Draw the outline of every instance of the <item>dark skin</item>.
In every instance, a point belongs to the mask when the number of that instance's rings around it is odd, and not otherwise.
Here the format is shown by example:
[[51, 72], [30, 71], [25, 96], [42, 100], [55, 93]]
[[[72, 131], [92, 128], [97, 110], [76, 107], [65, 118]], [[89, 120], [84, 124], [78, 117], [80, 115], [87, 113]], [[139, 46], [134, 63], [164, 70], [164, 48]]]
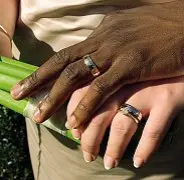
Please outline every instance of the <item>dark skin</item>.
[[[48, 96], [44, 98], [38, 106], [37, 112], [35, 112], [34, 120], [40, 123], [44, 121], [48, 118], [60, 107], [61, 107], [74, 91], [82, 85], [88, 82], [92, 82], [86, 94], [82, 99], [68, 120], [67, 128], [76, 128], [89, 120], [97, 109], [113, 94], [125, 85], [148, 80], [153, 80], [184, 75], [184, 61], [183, 57], [184, 39], [184, 12], [183, 10], [184, 4], [183, 0], [169, 3], [145, 6], [127, 10], [121, 10], [108, 15], [104, 19], [98, 28], [85, 41], [60, 51], [43, 64], [38, 70], [15, 86], [11, 92], [12, 95], [15, 99], [20, 100], [37, 92], [49, 82], [55, 82]], [[82, 57], [89, 54], [99, 69], [101, 73], [98, 77], [93, 77], [87, 66], [84, 63]]]

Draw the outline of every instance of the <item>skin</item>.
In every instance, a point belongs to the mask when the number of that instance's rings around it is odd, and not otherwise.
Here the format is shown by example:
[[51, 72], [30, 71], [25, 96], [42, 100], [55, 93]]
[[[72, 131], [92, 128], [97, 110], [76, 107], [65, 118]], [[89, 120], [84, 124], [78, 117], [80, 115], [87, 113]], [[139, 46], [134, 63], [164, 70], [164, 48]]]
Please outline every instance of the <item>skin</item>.
[[[121, 89], [108, 99], [102, 107], [101, 107], [87, 124], [81, 126], [77, 129], [73, 129], [72, 132], [74, 137], [81, 140], [81, 146], [83, 151], [84, 159], [88, 162], [95, 160], [97, 158], [102, 140], [106, 129], [110, 126], [110, 132], [104, 158], [104, 165], [107, 170], [117, 166], [132, 137], [136, 131], [138, 127], [136, 123], [131, 118], [124, 115], [118, 111], [120, 105], [126, 102], [142, 112], [143, 117], [148, 117], [146, 124], [143, 130], [142, 136], [139, 142], [133, 157], [134, 162], [134, 166], [138, 168], [146, 163], [157, 149], [162, 141], [174, 118], [184, 106], [184, 98], [182, 98], [184, 93], [184, 76], [180, 77], [155, 81], [150, 81], [133, 85], [129, 85]], [[90, 87], [89, 85], [75, 91], [72, 95], [69, 102], [67, 110], [67, 116], [70, 116], [73, 112], [82, 98], [83, 98]]]
[[[149, 115], [142, 137], [134, 155], [134, 162], [136, 167], [143, 165], [157, 149], [177, 112], [182, 108], [184, 102], [182, 98], [184, 90], [183, 77], [170, 80], [162, 80], [155, 82], [147, 82], [134, 85], [126, 85], [138, 82], [156, 79], [162, 79], [184, 75], [183, 64], [183, 20], [184, 14], [183, 9], [184, 3], [181, 1], [171, 3], [167, 3], [160, 5], [151, 5], [124, 11], [121, 10], [106, 16], [104, 20], [91, 36], [84, 41], [78, 44], [60, 51], [52, 57], [36, 72], [29, 77], [19, 83], [12, 91], [12, 96], [16, 99], [22, 99], [34, 93], [39, 92], [40, 88], [44, 88], [45, 82], [54, 84], [49, 95], [40, 103], [34, 119], [38, 122], [42, 122], [53, 114], [65, 101], [71, 94], [72, 97], [68, 106], [68, 128], [78, 128], [72, 130], [74, 136], [81, 139], [82, 147], [84, 154], [84, 158], [88, 161], [92, 161], [97, 157], [99, 150], [99, 145], [103, 137], [105, 129], [110, 125], [110, 135], [104, 158], [104, 162], [106, 169], [116, 167], [127, 146], [133, 135], [138, 127], [133, 120], [123, 115], [117, 111], [120, 105], [125, 102], [130, 104], [140, 110], [144, 115]], [[12, 37], [16, 21], [18, 1], [13, 0], [0, 2], [0, 13], [6, 16], [1, 16], [1, 21]], [[84, 64], [82, 58], [85, 54], [89, 54], [99, 69], [102, 74], [98, 77], [93, 77], [88, 69]], [[4, 46], [0, 46], [0, 54], [10, 56], [10, 45], [7, 38], [4, 34], [0, 33], [0, 39], [3, 39], [2, 44], [8, 43]], [[91, 82], [89, 86], [82, 89], [80, 93], [77, 89], [87, 82]], [[2, 11], [9, 8], [9, 11]], [[154, 98], [149, 95], [154, 94]]]
[[19, 0], [3, 0], [1, 1], [0, 2], [0, 12], [1, 14], [0, 19], [0, 23], [7, 31], [11, 38], [13, 37], [14, 32], [17, 19], [19, 6]]
[[[0, 15], [1, 13], [0, 19], [0, 23], [7, 31], [11, 38], [12, 38], [14, 33], [16, 21], [17, 21], [18, 9], [19, 4], [19, 0], [3, 0], [1, 1], [0, 2]], [[8, 37], [1, 31], [0, 32], [0, 54], [1, 56], [12, 57], [11, 47], [11, 43]], [[7, 10], [8, 8], [8, 12]]]
[[[80, 43], [62, 50], [57, 53], [45, 63], [34, 73], [22, 81], [13, 88], [11, 92], [13, 98], [19, 100], [38, 92], [49, 82], [53, 82], [54, 84], [48, 96], [41, 101], [33, 117], [35, 121], [41, 123], [51, 116], [60, 107], [61, 107], [73, 92], [82, 85], [88, 82], [92, 82], [86, 94], [80, 101], [78, 105], [72, 114], [68, 119], [66, 126], [70, 129], [79, 127], [81, 124], [86, 123], [107, 99], [125, 85], [143, 81], [173, 77], [184, 75], [183, 45], [184, 33], [184, 25], [183, 21], [184, 13], [183, 9], [184, 5], [184, 1], [178, 1], [174, 2], [140, 7], [127, 10], [120, 10], [106, 16], [98, 28], [84, 41]], [[93, 77], [91, 73], [83, 61], [82, 57], [89, 54], [101, 72], [101, 76]]]
[[0, 55], [8, 57], [12, 57], [11, 48], [11, 44], [9, 40], [6, 35], [5, 35], [2, 33], [0, 33]]
[[[107, 16], [102, 23], [86, 41], [59, 52], [47, 62], [34, 74], [19, 84], [24, 84], [23, 90], [19, 96], [14, 96], [17, 100], [29, 95], [41, 87], [46, 80], [56, 82], [49, 96], [44, 100], [42, 104], [45, 108], [38, 120], [42, 121], [54, 113], [53, 108], [61, 99], [61, 106], [67, 97], [72, 94], [68, 107], [68, 120], [73, 113], [77, 118], [77, 124], [74, 126], [80, 128], [72, 130], [75, 137], [81, 138], [82, 148], [84, 152], [84, 158], [88, 161], [94, 160], [97, 156], [99, 151], [99, 145], [103, 137], [105, 129], [110, 125], [110, 135], [104, 158], [105, 167], [109, 169], [118, 165], [119, 160], [136, 130], [138, 127], [133, 120], [117, 111], [120, 105], [125, 102], [132, 105], [141, 111], [144, 116], [149, 115], [148, 119], [141, 138], [134, 155], [134, 162], [137, 167], [143, 165], [157, 149], [176, 114], [181, 110], [184, 105], [184, 99], [182, 99], [184, 90], [184, 78], [180, 77], [171, 79], [141, 83], [134, 85], [123, 86], [126, 84], [153, 79], [171, 77], [183, 75], [183, 70], [179, 67], [183, 67], [182, 51], [183, 47], [182, 41], [183, 39], [183, 4], [180, 0], [176, 3], [171, 3], [146, 7], [125, 11], [120, 11], [114, 14]], [[0, 1], [0, 22], [7, 30], [11, 37], [13, 37], [18, 11], [18, 0]], [[94, 79], [86, 67], [84, 67], [81, 58], [89, 53], [103, 74], [95, 79], [90, 85], [78, 90], [76, 90], [80, 85], [85, 83]], [[11, 57], [11, 43], [5, 34], [0, 31], [0, 54], [6, 56]], [[98, 110], [94, 108], [100, 102], [106, 101]], [[154, 97], [149, 95], [154, 93]], [[101, 92], [105, 93], [102, 97]], [[85, 125], [79, 125], [85, 122]], [[53, 68], [52, 72], [49, 67]], [[63, 91], [59, 90], [63, 87]], [[105, 99], [111, 96], [108, 100]], [[111, 93], [107, 90], [110, 89]], [[92, 114], [96, 111], [95, 115]], [[93, 117], [88, 119], [87, 117]]]

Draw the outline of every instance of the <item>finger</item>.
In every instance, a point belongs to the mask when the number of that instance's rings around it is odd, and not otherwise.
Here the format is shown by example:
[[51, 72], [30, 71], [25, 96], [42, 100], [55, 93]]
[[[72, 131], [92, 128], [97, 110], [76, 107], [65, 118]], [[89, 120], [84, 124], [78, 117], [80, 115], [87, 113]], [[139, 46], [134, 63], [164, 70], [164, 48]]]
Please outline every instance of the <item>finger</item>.
[[[85, 130], [85, 134], [83, 135], [83, 139], [87, 138], [88, 139], [92, 138], [90, 137], [103, 136], [103, 134], [100, 130], [100, 134], [99, 136], [96, 130], [94, 132], [93, 127], [95, 126], [91, 125], [93, 126], [90, 125], [92, 121], [92, 125], [94, 120], [95, 123], [99, 119], [100, 122], [99, 125], [103, 125], [102, 121], [104, 116], [103, 111], [104, 111], [108, 112], [107, 117], [107, 118], [104, 118], [104, 120], [110, 117], [114, 115], [113, 113], [114, 111], [112, 110], [116, 107], [116, 111], [120, 105], [127, 93], [125, 92], [127, 92], [125, 88], [122, 88], [121, 90], [109, 99], [108, 100], [102, 108], [103, 109], [99, 109], [99, 112], [95, 113], [97, 114], [92, 118], [93, 120], [86, 126]], [[73, 112], [82, 98], [83, 98], [85, 94], [89, 88], [90, 85], [85, 85], [85, 86], [81, 88], [76, 90], [72, 95], [68, 104], [67, 109], [67, 120], [69, 116], [70, 117]], [[81, 134], [84, 132], [83, 128], [84, 126], [80, 127], [77, 129], [72, 129], [72, 134], [74, 138], [79, 139], [81, 138]], [[92, 152], [91, 152], [91, 154], [96, 154]], [[124, 93], [122, 94], [121, 92], [123, 91]], [[108, 111], [108, 107], [110, 108]], [[92, 143], [93, 142], [89, 143], [92, 144]], [[90, 134], [89, 136], [87, 135]], [[112, 108], [113, 106], [114, 108]], [[96, 144], [96, 141], [95, 142]]]
[[[142, 88], [143, 87], [139, 85], [141, 84], [133, 84], [135, 85], [131, 85], [125, 86], [119, 90], [118, 89], [117, 93], [113, 94], [108, 100], [109, 103], [117, 106], [118, 107], [128, 98], [130, 98], [132, 102], [137, 102], [140, 100], [139, 96], [142, 96], [141, 91], [138, 91], [138, 90]], [[91, 83], [89, 84], [87, 84], [78, 89], [73, 92], [68, 103], [67, 108], [67, 119], [69, 119], [69, 118], [72, 114], [82, 98], [84, 97], [87, 92], [89, 88]], [[148, 98], [150, 94], [149, 91], [147, 94], [144, 90], [144, 94], [145, 98], [141, 100], [142, 102], [142, 104], [146, 104], [147, 100], [143, 100]], [[136, 93], [138, 95], [136, 96], [131, 96]], [[147, 106], [143, 108], [145, 109], [149, 107]], [[137, 90], [138, 92], [136, 92]]]
[[[38, 123], [42, 122], [48, 118], [62, 106], [66, 100], [72, 93], [77, 88], [85, 83], [86, 83], [95, 78], [92, 74], [89, 68], [85, 64], [83, 59], [80, 60], [75, 62], [68, 65], [62, 72], [60, 76], [57, 80], [48, 96], [43, 101], [39, 106], [37, 111], [36, 112], [36, 116], [33, 117], [35, 121], [40, 122]], [[90, 57], [94, 59], [94, 63], [98, 66], [101, 72], [101, 73], [110, 65], [106, 65], [109, 63], [103, 63], [105, 58], [107, 54], [106, 54], [99, 56], [99, 54], [103, 54], [104, 53], [99, 53], [98, 51], [91, 54], [90, 53]]]
[[[95, 160], [98, 154], [100, 146], [102, 140], [106, 130], [113, 118], [116, 113], [119, 106], [124, 100], [126, 95], [133, 89], [127, 91], [125, 87], [124, 87], [108, 99], [108, 101], [96, 112], [91, 121], [84, 126], [85, 125], [81, 126], [84, 127], [81, 131], [81, 127], [80, 125], [80, 130], [72, 129], [73, 135], [79, 137], [79, 131], [81, 135], [82, 134], [81, 144], [85, 161], [88, 162]], [[80, 100], [84, 95], [88, 89], [89, 87], [90, 86], [86, 86], [83, 88], [78, 90], [73, 93], [69, 103], [68, 106], [68, 115], [70, 115], [73, 111]]]
[[[73, 92], [72, 96], [70, 98], [69, 102], [67, 106], [67, 118], [71, 115], [79, 102], [83, 97], [89, 87], [89, 85], [87, 85], [79, 89], [77, 89], [77, 90]], [[71, 130], [72, 134], [72, 136], [76, 139], [80, 139], [81, 137], [81, 133], [83, 132], [83, 128], [79, 127], [78, 129], [73, 129]]]
[[85, 83], [85, 81], [92, 79], [93, 77], [91, 73], [87, 67], [83, 62], [83, 59], [79, 61], [75, 62], [67, 66], [61, 74], [53, 86], [49, 94], [42, 101], [38, 106], [34, 116], [33, 117], [34, 120], [40, 123], [47, 119], [60, 108], [69, 97], [76, 88]]
[[119, 161], [125, 150], [134, 133], [136, 132], [137, 126], [137, 125], [131, 118], [124, 115], [121, 114], [123, 113], [118, 112], [114, 118], [112, 122], [107, 147], [104, 158], [104, 167], [108, 170], [112, 168], [116, 168], [119, 163]]
[[[60, 76], [55, 83], [49, 94], [46, 98], [43, 99], [42, 103], [40, 103], [36, 111], [34, 117], [33, 115], [34, 120], [40, 123], [47, 119], [63, 105], [66, 100], [72, 93], [77, 88], [83, 84], [93, 79], [94, 79], [94, 77], [91, 73], [91, 72], [88, 68], [84, 63], [83, 59], [78, 61], [77, 61], [67, 66], [63, 71]], [[95, 52], [89, 56], [93, 57], [99, 66], [101, 61], [97, 58], [103, 58], [103, 55], [102, 57], [98, 57], [99, 53]]]
[[46, 83], [52, 79], [59, 76], [60, 72], [69, 64], [76, 61], [85, 55], [93, 52], [98, 49], [99, 43], [100, 42], [97, 42], [96, 38], [89, 38], [82, 42], [72, 46], [64, 49], [58, 52], [47, 61], [35, 72], [23, 80], [21, 81], [16, 85], [14, 87], [11, 92], [11, 95], [16, 99], [22, 99], [29, 95], [32, 91], [36, 90], [39, 86], [41, 86], [45, 83]]
[[97, 158], [102, 140], [104, 136], [106, 130], [117, 111], [117, 107], [115, 103], [107, 102], [104, 106], [97, 111], [95, 115], [89, 123], [88, 122], [84, 131], [81, 135], [81, 146], [83, 151], [83, 155], [86, 162], [90, 162], [95, 160]]
[[[83, 99], [80, 101], [77, 107], [72, 115], [67, 122], [66, 125], [68, 129], [76, 128], [83, 123], [84, 123], [89, 120], [96, 110], [113, 94], [118, 90], [134, 76], [136, 76], [136, 72], [135, 74], [130, 74], [130, 71], [125, 68], [120, 66], [117, 59], [117, 63], [114, 63], [109, 70], [94, 80], [92, 83]], [[122, 57], [126, 62], [128, 58], [132, 58], [132, 56], [130, 57]], [[131, 83], [134, 81], [130, 81]]]
[[106, 92], [107, 88], [107, 80], [103, 80], [105, 79], [103, 75], [93, 81], [84, 97], [82, 99], [79, 103], [75, 110], [72, 114], [65, 126], [70, 129], [75, 128], [77, 128], [80, 124], [84, 123], [92, 117], [92, 115], [100, 104], [102, 104], [109, 96], [110, 95]]
[[[119, 161], [127, 147], [132, 137], [136, 131], [137, 129], [137, 124], [132, 118], [125, 115], [120, 111], [115, 115], [115, 116], [112, 121], [111, 126], [108, 143], [107, 146], [104, 158], [104, 165], [107, 170], [114, 168], [119, 164]], [[141, 113], [145, 111], [144, 108], [144, 102], [139, 99], [141, 98], [133, 98], [137, 96], [132, 96], [134, 97], [130, 97], [126, 104], [130, 104], [131, 105], [140, 111]]]
[[74, 91], [71, 96], [67, 106], [67, 110], [66, 115], [67, 113], [67, 119], [70, 115], [71, 117], [71, 115], [74, 111], [81, 99], [83, 98], [89, 87], [89, 85], [86, 85]]
[[135, 152], [133, 160], [134, 160], [134, 165], [136, 168], [141, 167], [144, 163], [148, 162], [147, 161], [151, 156], [157, 149], [162, 141], [171, 124], [172, 120], [173, 117], [175, 113], [174, 113], [172, 108], [167, 105], [163, 106], [160, 105], [151, 110], [149, 118], [145, 126], [144, 130], [137, 148]]
[[83, 131], [82, 131], [81, 127], [80, 127], [76, 129], [72, 129], [71, 131], [73, 138], [77, 139], [78, 140], [82, 139], [81, 138], [81, 135]]
[[[86, 127], [82, 134], [81, 144], [83, 149], [84, 159], [88, 162], [95, 160], [98, 154], [100, 145], [104, 135], [105, 131], [110, 124], [120, 105], [124, 101], [126, 96], [127, 97], [129, 96], [136, 90], [130, 86], [121, 88], [117, 93], [116, 93], [107, 100], [101, 108], [97, 111], [92, 119], [89, 123], [87, 123]], [[137, 107], [141, 107], [142, 110], [144, 106], [140, 105], [140, 98], [134, 98], [138, 96], [134, 96], [130, 98], [128, 103], [133, 104]], [[142, 101], [141, 100], [142, 104], [144, 104], [144, 101]]]

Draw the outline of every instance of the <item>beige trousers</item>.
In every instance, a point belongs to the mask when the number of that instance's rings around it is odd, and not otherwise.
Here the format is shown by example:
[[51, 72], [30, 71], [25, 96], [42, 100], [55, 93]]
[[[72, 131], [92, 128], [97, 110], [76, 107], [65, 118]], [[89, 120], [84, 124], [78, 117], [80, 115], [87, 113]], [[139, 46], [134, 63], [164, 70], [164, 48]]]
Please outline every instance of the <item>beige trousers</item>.
[[104, 169], [103, 164], [103, 154], [105, 147], [106, 139], [102, 144], [101, 148], [101, 152], [99, 156], [96, 161], [90, 163], [86, 163], [83, 159], [82, 154], [80, 150], [80, 146], [74, 142], [46, 128], [41, 125], [36, 125], [34, 122], [27, 120], [27, 125], [28, 139], [32, 164], [35, 180], [137, 180], [142, 179], [151, 180], [184, 179], [184, 164], [183, 166], [184, 158], [184, 113], [181, 113], [175, 120], [159, 150], [147, 164], [143, 167], [139, 169], [135, 169], [132, 164], [132, 155], [141, 134], [141, 130], [144, 126], [144, 124], [140, 126], [139, 130], [133, 139], [118, 167], [114, 169], [108, 171]]

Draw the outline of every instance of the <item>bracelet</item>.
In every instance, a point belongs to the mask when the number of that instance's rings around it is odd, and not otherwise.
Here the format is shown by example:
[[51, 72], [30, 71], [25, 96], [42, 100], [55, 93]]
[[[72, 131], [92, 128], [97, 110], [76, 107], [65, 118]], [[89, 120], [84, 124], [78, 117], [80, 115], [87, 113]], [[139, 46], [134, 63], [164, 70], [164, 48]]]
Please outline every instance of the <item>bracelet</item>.
[[9, 39], [11, 43], [12, 39], [5, 28], [1, 25], [0, 26], [0, 31], [3, 32]]

